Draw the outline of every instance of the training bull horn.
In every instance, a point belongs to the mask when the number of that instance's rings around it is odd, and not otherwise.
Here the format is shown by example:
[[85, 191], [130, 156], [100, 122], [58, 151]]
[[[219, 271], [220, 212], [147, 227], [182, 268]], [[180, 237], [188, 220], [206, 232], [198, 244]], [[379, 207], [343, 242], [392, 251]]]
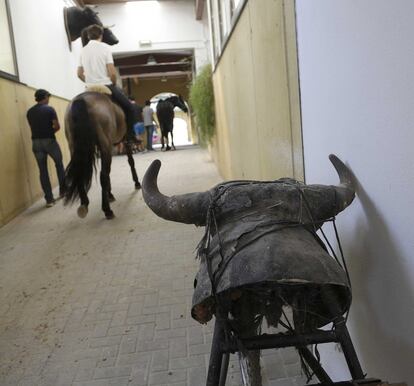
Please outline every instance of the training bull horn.
[[[148, 206], [159, 216], [167, 220], [185, 223], [200, 226], [205, 225], [208, 210], [214, 190], [200, 193], [192, 193], [169, 197], [162, 194], [159, 190], [157, 184], [157, 178], [161, 165], [160, 160], [155, 160], [148, 169], [144, 177], [142, 185], [144, 199]], [[335, 192], [335, 203], [334, 208], [331, 207], [332, 201], [327, 197], [322, 201], [319, 194], [315, 195], [317, 190], [322, 194], [329, 191], [329, 187], [322, 185], [314, 185], [304, 186], [304, 189], [307, 193], [307, 200], [316, 216], [315, 220], [319, 220], [333, 216], [345, 209], [353, 201], [355, 194], [355, 190], [351, 171], [348, 168], [339, 158], [332, 154], [328, 157], [336, 170], [340, 180], [340, 184], [335, 186], [331, 186]], [[324, 200], [327, 204], [327, 209], [323, 204]]]
[[158, 190], [157, 179], [161, 164], [161, 160], [154, 160], [149, 167], [144, 176], [142, 183], [142, 189], [143, 197], [146, 203], [152, 210], [155, 214], [167, 220], [185, 223], [200, 226], [205, 225], [206, 221], [207, 212], [210, 202], [210, 192], [206, 192], [192, 193], [180, 195], [176, 195], [169, 197], [164, 195]]
[[329, 158], [336, 170], [338, 174], [340, 181], [340, 185], [336, 186], [337, 199], [337, 204], [341, 207], [337, 208], [341, 211], [351, 204], [355, 196], [355, 188], [352, 174], [348, 167], [336, 156], [332, 153]]

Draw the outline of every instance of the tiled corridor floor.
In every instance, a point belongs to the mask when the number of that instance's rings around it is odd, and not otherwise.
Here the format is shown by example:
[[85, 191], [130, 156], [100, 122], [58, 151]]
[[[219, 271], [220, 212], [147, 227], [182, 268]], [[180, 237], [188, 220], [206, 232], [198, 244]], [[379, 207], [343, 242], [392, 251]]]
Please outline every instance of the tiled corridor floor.
[[[53, 208], [46, 208], [42, 199], [0, 230], [0, 385], [72, 385], [76, 386], [149, 385], [200, 386], [205, 385], [205, 376], [212, 333], [212, 322], [205, 328], [191, 319], [190, 310], [193, 281], [198, 265], [194, 258], [194, 250], [204, 231], [194, 226], [164, 221], [156, 216], [146, 207], [140, 190], [135, 192], [126, 157], [114, 157], [112, 171], [112, 188], [117, 201], [111, 205], [117, 218], [107, 221], [100, 209], [100, 189], [96, 178], [89, 195], [91, 202], [88, 216], [82, 220], [77, 217], [76, 206], [66, 207], [60, 201]], [[214, 165], [206, 152], [196, 147], [189, 147], [166, 153], [156, 152], [134, 155], [140, 180], [152, 159], [159, 158], [163, 162], [159, 178], [160, 189], [163, 193], [172, 194], [205, 190], [219, 182], [220, 178]], [[294, 386], [302, 384], [297, 377], [300, 373], [298, 358], [294, 350], [273, 351], [262, 358], [266, 373], [266, 386]], [[236, 362], [232, 361], [227, 385], [240, 385], [240, 377]]]

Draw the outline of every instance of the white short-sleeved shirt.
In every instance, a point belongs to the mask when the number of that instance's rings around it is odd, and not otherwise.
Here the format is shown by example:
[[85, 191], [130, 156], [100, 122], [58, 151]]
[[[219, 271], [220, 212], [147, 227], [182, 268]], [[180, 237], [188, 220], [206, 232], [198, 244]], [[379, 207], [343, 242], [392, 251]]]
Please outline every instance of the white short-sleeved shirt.
[[108, 85], [112, 83], [109, 77], [106, 65], [110, 63], [114, 63], [111, 51], [110, 46], [97, 40], [90, 40], [86, 46], [82, 48], [80, 56], [79, 65], [84, 68], [85, 82], [87, 84], [99, 84]]
[[149, 106], [145, 106], [143, 109], [143, 113], [144, 125], [145, 126], [153, 125], [153, 113], [154, 113], [153, 109]]

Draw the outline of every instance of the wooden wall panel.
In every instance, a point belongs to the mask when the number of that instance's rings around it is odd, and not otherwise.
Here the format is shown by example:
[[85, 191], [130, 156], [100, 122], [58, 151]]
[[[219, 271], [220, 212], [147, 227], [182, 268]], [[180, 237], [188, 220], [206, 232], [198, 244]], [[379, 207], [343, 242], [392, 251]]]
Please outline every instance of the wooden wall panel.
[[[34, 103], [34, 89], [29, 87], [6, 80], [0, 78], [0, 113], [2, 117], [2, 123], [0, 127], [0, 139], [2, 146], [2, 151], [0, 155], [0, 225], [3, 225], [38, 199], [43, 196], [39, 180], [39, 171], [32, 150], [31, 132], [26, 119], [26, 112]], [[56, 109], [62, 128], [57, 134], [57, 139], [61, 147], [64, 159], [65, 166], [69, 159], [69, 152], [63, 129], [63, 114], [69, 101], [51, 96], [50, 105]], [[49, 170], [52, 186], [57, 186], [57, 178], [53, 161], [49, 160]]]
[[295, 0], [284, 0], [284, 26], [287, 62], [287, 72], [289, 88], [290, 112], [290, 122], [292, 137], [293, 174], [293, 177], [298, 180], [304, 181], [304, 161], [302, 136], [301, 113], [299, 76], [297, 46], [295, 4]]
[[21, 136], [19, 125], [18, 100], [17, 102], [15, 85], [11, 82], [1, 81], [0, 94], [0, 115], [2, 119], [0, 138], [2, 149], [0, 153], [0, 203], [2, 214], [2, 225], [15, 215], [15, 214], [24, 209], [27, 202], [31, 202], [31, 198], [26, 164], [24, 154], [24, 147]]
[[249, 7], [251, 28], [252, 51], [251, 55], [254, 63], [253, 70], [255, 81], [254, 93], [257, 112], [256, 124], [260, 133], [257, 138], [261, 150], [260, 155], [260, 176], [264, 179], [274, 179], [287, 175], [292, 176], [293, 169], [292, 158], [291, 129], [289, 119], [289, 95], [287, 77], [285, 46], [285, 39], [283, 27], [283, 2], [279, 0], [270, 0], [266, 2], [266, 7], [260, 7], [254, 0]]
[[237, 33], [237, 38], [231, 46], [229, 52], [231, 59], [226, 61], [226, 72], [232, 74], [233, 80], [229, 76], [226, 80], [226, 86], [230, 88], [232, 92], [231, 99], [226, 101], [226, 105], [234, 104], [233, 112], [229, 116], [231, 120], [231, 141], [236, 147], [233, 152], [233, 158], [237, 163], [235, 169], [238, 177], [250, 179], [257, 178], [257, 166], [256, 162], [259, 158], [258, 128], [257, 121], [257, 105], [254, 98], [255, 82], [256, 82], [253, 67], [252, 49], [250, 35], [250, 31], [251, 27], [247, 13], [246, 17], [242, 17], [239, 22]]
[[216, 126], [216, 134], [213, 140], [212, 146], [210, 146], [210, 152], [214, 161], [218, 167], [221, 175], [225, 178], [234, 174], [231, 169], [232, 166], [231, 157], [231, 147], [230, 134], [229, 136], [227, 121], [228, 121], [227, 110], [223, 108], [224, 92], [223, 88], [224, 86], [220, 76], [215, 76], [213, 79], [213, 84], [215, 96], [215, 104]]
[[250, 22], [248, 13], [244, 12], [241, 16], [233, 34], [232, 40], [228, 46], [213, 77], [215, 92], [215, 98], [217, 125], [217, 135], [213, 145], [214, 157], [224, 178], [229, 179], [234, 177], [239, 178], [257, 178], [257, 160], [259, 156], [259, 149], [257, 141], [256, 109], [253, 92], [254, 88], [254, 81], [253, 64], [251, 54]]
[[303, 178], [302, 146], [301, 137], [298, 80], [296, 58], [296, 44], [294, 4], [293, 0], [271, 0], [264, 2], [257, 0], [250, 0], [245, 7], [213, 75], [216, 103], [217, 134], [212, 147], [212, 153], [222, 175], [226, 179], [246, 178], [251, 179], [274, 179], [285, 176]]

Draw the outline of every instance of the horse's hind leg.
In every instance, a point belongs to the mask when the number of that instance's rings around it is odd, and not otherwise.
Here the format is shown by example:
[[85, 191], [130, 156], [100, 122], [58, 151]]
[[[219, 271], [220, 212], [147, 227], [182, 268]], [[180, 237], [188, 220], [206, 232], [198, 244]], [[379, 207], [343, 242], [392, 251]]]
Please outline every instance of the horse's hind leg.
[[165, 131], [164, 136], [165, 136], [166, 144], [166, 149], [164, 150], [168, 151], [172, 149], [171, 148], [169, 145], [169, 135], [168, 137], [169, 131]]
[[138, 178], [135, 167], [135, 164], [130, 143], [126, 143], [126, 153], [128, 158], [128, 162], [130, 166], [133, 180], [134, 180], [135, 186], [136, 189], [140, 189], [141, 185]]
[[115, 217], [113, 212], [110, 207], [109, 203], [110, 185], [110, 179], [111, 159], [111, 155], [105, 154], [101, 154], [101, 162], [102, 166], [101, 167], [100, 178], [102, 194], [102, 210], [104, 211], [106, 219], [111, 219]]
[[85, 218], [88, 212], [88, 210], [89, 200], [86, 192], [83, 186], [82, 186], [80, 187], [79, 188], [79, 195], [81, 204], [78, 208], [77, 213], [80, 218]]
[[116, 200], [113, 194], [112, 193], [111, 183], [110, 179], [110, 175], [109, 174], [108, 189], [108, 198], [110, 203], [111, 203], [115, 201], [116, 201]]
[[164, 139], [164, 132], [162, 126], [161, 128], [161, 143], [162, 147], [161, 145], [161, 150], [163, 150], [165, 146]]
[[172, 130], [170, 131], [171, 137], [171, 145], [173, 150], [176, 150], [173, 140], [173, 131]]

